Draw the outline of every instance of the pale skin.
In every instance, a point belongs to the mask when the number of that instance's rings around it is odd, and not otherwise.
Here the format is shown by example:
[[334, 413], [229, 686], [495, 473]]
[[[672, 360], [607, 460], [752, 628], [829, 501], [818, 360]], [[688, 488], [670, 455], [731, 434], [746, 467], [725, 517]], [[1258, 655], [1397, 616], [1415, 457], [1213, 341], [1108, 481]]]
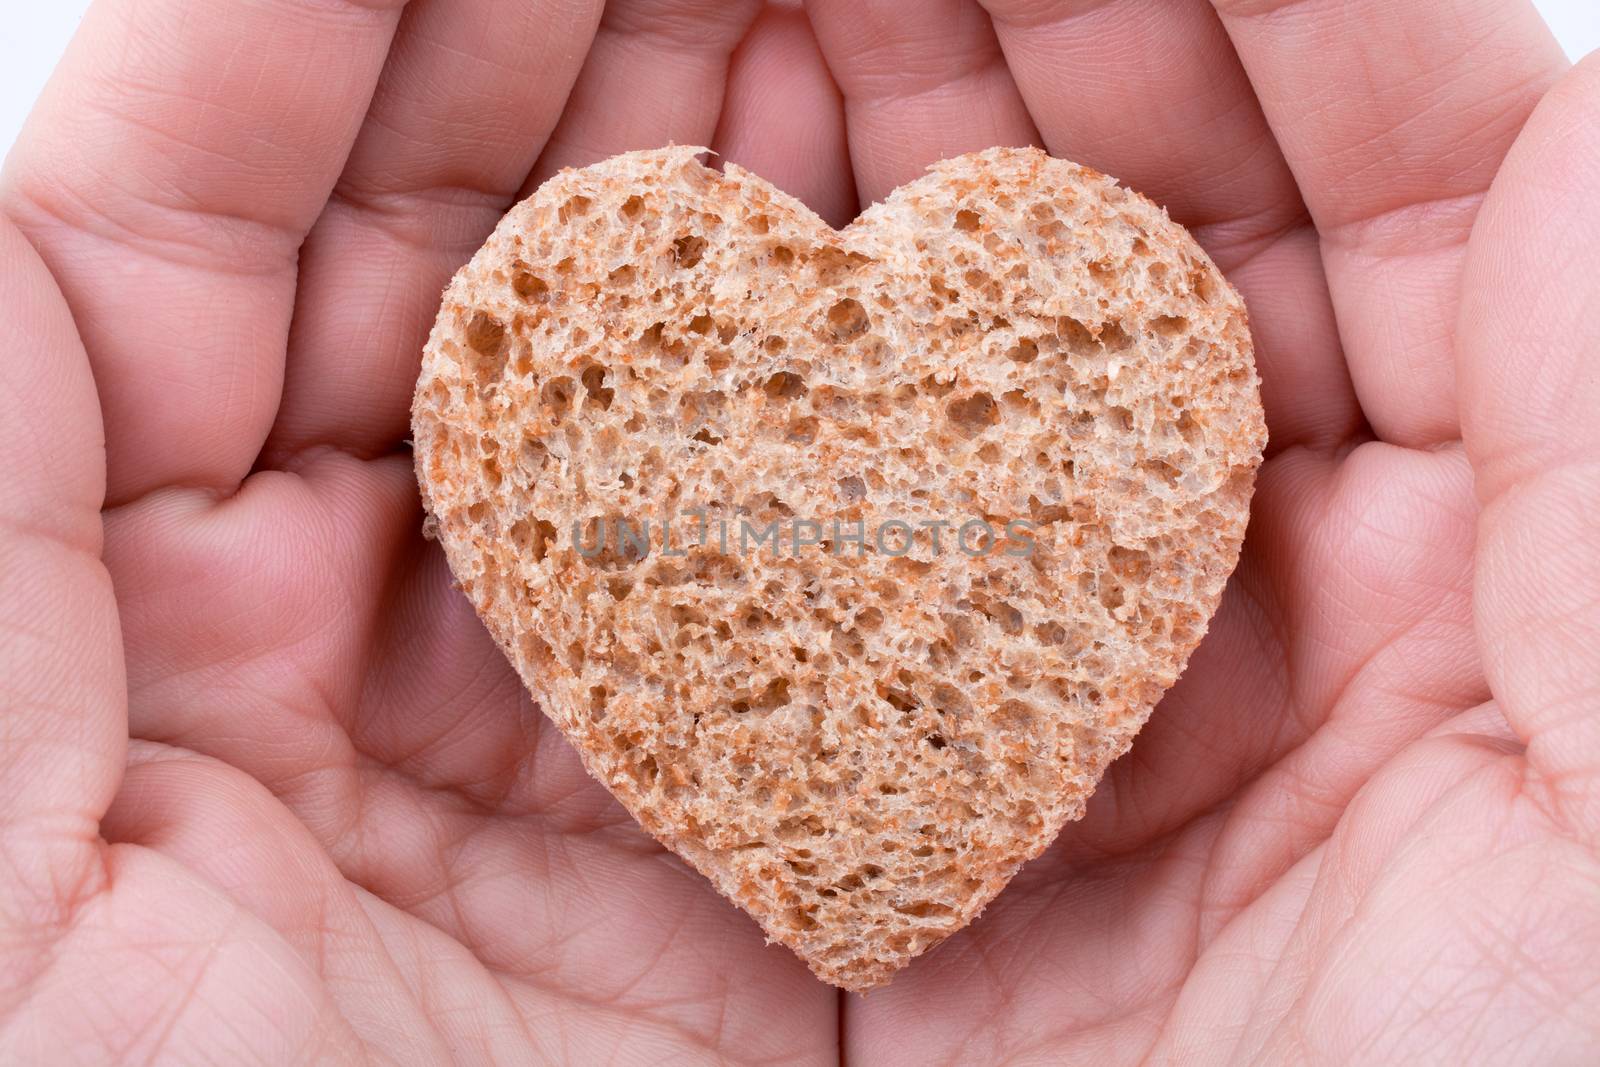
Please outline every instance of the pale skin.
[[[1600, 1047], [1600, 61], [1568, 66], [1525, 0], [824, 0], [800, 9], [735, 0], [500, 0], [99, 0], [6, 166], [0, 204], [0, 1062], [660, 1063], [1592, 1062]], [[425, 541], [406, 439], [409, 395], [440, 289], [509, 205], [557, 168], [668, 142], [706, 144], [799, 195], [836, 225], [943, 155], [1030, 141], [1117, 175], [1189, 224], [1250, 303], [1271, 433], [1243, 561], [1191, 668], [1076, 824], [969, 928], [867, 999], [830, 989], [631, 823], [536, 709]]]

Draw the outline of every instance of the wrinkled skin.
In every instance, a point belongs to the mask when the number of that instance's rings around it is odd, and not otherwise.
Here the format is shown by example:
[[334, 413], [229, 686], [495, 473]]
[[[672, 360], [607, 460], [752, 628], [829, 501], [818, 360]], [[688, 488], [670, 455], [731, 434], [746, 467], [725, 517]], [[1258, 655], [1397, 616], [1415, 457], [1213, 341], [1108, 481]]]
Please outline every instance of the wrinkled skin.
[[[0, 1062], [834, 1062], [1592, 1062], [1600, 1052], [1600, 148], [1600, 62], [1570, 70], [1526, 0], [915, 0], [816, 0], [805, 10], [733, 0], [516, 0], [99, 0], [7, 165], [0, 199]], [[513, 201], [558, 167], [667, 142], [711, 144], [842, 222], [941, 155], [1028, 141], [1118, 175], [1190, 225], [1251, 303], [1272, 438], [1243, 563], [1192, 667], [1077, 823], [970, 928], [864, 1000], [829, 989], [628, 821], [533, 706], [424, 539], [406, 442], [409, 392], [440, 288]]]

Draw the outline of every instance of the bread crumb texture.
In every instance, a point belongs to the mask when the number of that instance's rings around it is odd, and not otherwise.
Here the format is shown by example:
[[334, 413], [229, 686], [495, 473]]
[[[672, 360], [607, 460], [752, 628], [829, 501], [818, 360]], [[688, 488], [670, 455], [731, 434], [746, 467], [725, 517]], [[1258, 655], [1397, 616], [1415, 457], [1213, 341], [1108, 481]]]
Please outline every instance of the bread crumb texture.
[[[510, 213], [449, 288], [426, 350], [414, 406], [416, 458], [424, 502], [457, 580], [544, 710], [632, 815], [831, 984], [866, 991], [968, 923], [1083, 807], [1107, 765], [1125, 750], [1202, 636], [1239, 551], [1265, 431], [1244, 305], [1206, 255], [1160, 208], [1101, 174], [1030, 149], [996, 149], [939, 163], [839, 232], [761, 179], [730, 164], [722, 174], [699, 163], [703, 149], [674, 146], [560, 173]], [[738, 531], [814, 518], [822, 544], [740, 551]], [[999, 532], [981, 552], [955, 551], [957, 525], [980, 518]], [[655, 528], [646, 545], [615, 533], [617, 521]], [[872, 536], [887, 521], [917, 530], [913, 539]]]

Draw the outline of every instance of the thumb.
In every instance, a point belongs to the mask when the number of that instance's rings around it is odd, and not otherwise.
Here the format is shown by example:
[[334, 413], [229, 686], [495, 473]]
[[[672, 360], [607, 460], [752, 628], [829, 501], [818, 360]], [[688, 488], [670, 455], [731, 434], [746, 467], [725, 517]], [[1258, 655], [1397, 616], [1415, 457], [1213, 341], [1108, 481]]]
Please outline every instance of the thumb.
[[[93, 380], [69, 310], [37, 254], [7, 219], [0, 217], [0, 463], [0, 861], [0, 938], [7, 945], [29, 944], [44, 953], [48, 946], [16, 932], [63, 923], [76, 902], [95, 891], [101, 878], [99, 823], [121, 779], [127, 730], [125, 683], [117, 610], [109, 577], [100, 560], [100, 510], [106, 475], [101, 421]], [[0, 962], [0, 1004], [14, 982], [27, 982], [27, 966], [16, 958]]]
[[1458, 357], [1464, 435], [1485, 507], [1480, 520], [1475, 612], [1490, 683], [1506, 719], [1527, 745], [1527, 758], [1565, 818], [1590, 841], [1600, 845], [1600, 59], [1597, 53], [1550, 91], [1525, 128], [1496, 180], [1472, 238], [1465, 278]]

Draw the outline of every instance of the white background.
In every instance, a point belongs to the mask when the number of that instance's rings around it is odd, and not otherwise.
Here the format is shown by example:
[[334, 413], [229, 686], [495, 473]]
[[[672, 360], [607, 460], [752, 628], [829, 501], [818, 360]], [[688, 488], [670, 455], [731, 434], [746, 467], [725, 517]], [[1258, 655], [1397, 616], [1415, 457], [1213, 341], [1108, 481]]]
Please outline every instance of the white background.
[[[90, 0], [0, 0], [0, 149], [8, 151], [36, 95], [45, 82]], [[1600, 47], [1600, 0], [1535, 0], [1570, 55], [1577, 59]]]

